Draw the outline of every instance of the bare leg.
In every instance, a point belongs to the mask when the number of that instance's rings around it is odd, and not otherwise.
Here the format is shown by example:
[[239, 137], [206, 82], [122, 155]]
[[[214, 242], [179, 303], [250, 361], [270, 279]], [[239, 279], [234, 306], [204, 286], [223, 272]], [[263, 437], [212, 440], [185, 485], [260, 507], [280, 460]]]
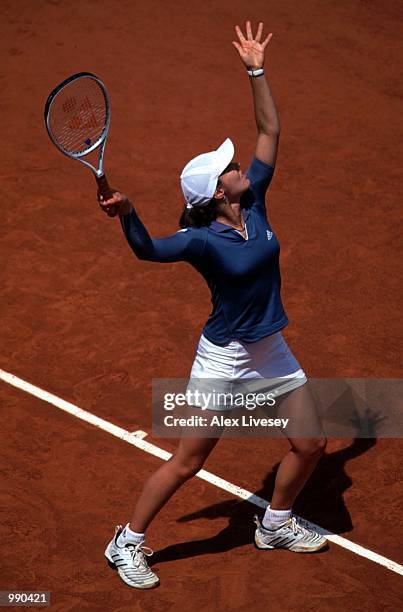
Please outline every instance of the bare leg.
[[[148, 526], [159, 511], [182, 484], [196, 474], [202, 467], [205, 461], [219, 440], [219, 435], [217, 431], [217, 438], [199, 438], [181, 437], [177, 450], [171, 458], [159, 468], [146, 482], [138, 499], [130, 525], [131, 530], [140, 533], [144, 533]], [[200, 415], [200, 411], [196, 410], [195, 414]]]
[[[272, 509], [278, 510], [291, 508], [296, 498], [316, 466], [326, 447], [326, 441], [317, 412], [314, 399], [306, 383], [289, 394], [280, 404], [278, 416], [285, 415], [290, 418], [291, 430], [295, 432], [295, 438], [292, 434], [287, 437], [292, 447], [281, 462], [277, 472], [274, 491], [270, 505]], [[298, 437], [305, 431], [309, 433], [311, 437]]]

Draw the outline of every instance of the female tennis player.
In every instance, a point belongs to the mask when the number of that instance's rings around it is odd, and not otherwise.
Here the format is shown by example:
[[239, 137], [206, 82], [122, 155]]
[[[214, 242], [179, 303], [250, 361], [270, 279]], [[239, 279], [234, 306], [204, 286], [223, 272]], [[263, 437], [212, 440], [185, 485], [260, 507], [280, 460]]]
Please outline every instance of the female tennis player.
[[[198, 345], [190, 377], [206, 376], [212, 379], [263, 378], [278, 378], [282, 381], [275, 390], [289, 414], [315, 418], [315, 405], [308, 388], [305, 374], [284, 340], [281, 331], [288, 323], [280, 295], [279, 244], [266, 216], [265, 195], [272, 178], [276, 161], [280, 129], [278, 114], [264, 72], [265, 50], [273, 34], [262, 40], [263, 23], [259, 23], [255, 38], [249, 20], [246, 24], [246, 38], [239, 26], [234, 27], [239, 41], [232, 42], [247, 69], [251, 85], [257, 129], [257, 142], [251, 165], [245, 175], [234, 159], [234, 145], [228, 137], [216, 150], [196, 156], [186, 165], [181, 174], [181, 185], [185, 200], [185, 206], [180, 219], [181, 230], [170, 236], [158, 239], [151, 238], [128, 198], [117, 190], [108, 201], [98, 196], [100, 207], [108, 214], [118, 211], [123, 231], [130, 246], [139, 259], [160, 262], [189, 262], [205, 278], [212, 292], [213, 309], [203, 329]], [[160, 582], [148, 565], [146, 557], [153, 551], [145, 546], [145, 532], [155, 516], [182, 484], [198, 472], [220, 438], [182, 436], [176, 451], [146, 482], [139, 494], [132, 519], [125, 527], [118, 526], [104, 554], [125, 583], [134, 588], [152, 588]], [[314, 469], [327, 444], [324, 436], [304, 437], [287, 435], [291, 447], [279, 465], [272, 499], [261, 522], [256, 516], [255, 544], [260, 549], [284, 548], [297, 552], [313, 552], [327, 546], [327, 539], [302, 524], [292, 513], [293, 502]]]

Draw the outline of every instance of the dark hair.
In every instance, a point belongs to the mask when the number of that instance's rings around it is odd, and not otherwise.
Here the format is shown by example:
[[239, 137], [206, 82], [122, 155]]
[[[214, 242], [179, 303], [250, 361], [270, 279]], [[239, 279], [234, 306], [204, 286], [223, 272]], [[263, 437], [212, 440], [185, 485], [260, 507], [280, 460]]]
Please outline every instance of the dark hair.
[[[189, 208], [185, 206], [179, 221], [180, 228], [209, 226], [211, 222], [215, 220], [218, 215], [218, 204], [222, 202], [213, 198], [206, 204]], [[220, 181], [218, 181], [217, 186], [220, 186]]]

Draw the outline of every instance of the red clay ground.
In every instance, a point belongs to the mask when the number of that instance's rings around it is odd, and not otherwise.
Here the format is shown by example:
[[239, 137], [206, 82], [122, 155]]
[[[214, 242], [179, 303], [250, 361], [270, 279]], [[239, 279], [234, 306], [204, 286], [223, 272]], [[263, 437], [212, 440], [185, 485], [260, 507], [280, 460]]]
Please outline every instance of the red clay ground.
[[[17, 1], [2, 2], [2, 66], [0, 70], [4, 152], [1, 168], [3, 194], [1, 367], [124, 428], [150, 430], [151, 378], [188, 375], [197, 339], [210, 307], [208, 290], [194, 271], [184, 264], [164, 266], [135, 260], [125, 242], [118, 223], [103, 216], [96, 205], [93, 179], [84, 168], [58, 154], [49, 141], [42, 122], [43, 104], [50, 89], [71, 73], [87, 69], [102, 77], [111, 92], [113, 115], [105, 162], [112, 183], [131, 195], [153, 236], [175, 232], [182, 204], [177, 174], [192, 156], [216, 146], [228, 135], [236, 142], [237, 157], [245, 168], [253, 152], [255, 133], [249, 85], [231, 41], [234, 24], [262, 20], [274, 34], [265, 68], [279, 108], [283, 128], [276, 174], [269, 192], [269, 216], [282, 244], [283, 299], [291, 322], [284, 334], [306, 372], [313, 377], [400, 377], [399, 205], [402, 84], [395, 65], [402, 50], [399, 25], [403, 12], [398, 2], [252, 2], [219, 2], [46, 2]], [[52, 591], [52, 610], [170, 610], [178, 607], [205, 610], [357, 610], [397, 610], [402, 592], [402, 577], [334, 545], [328, 553], [312, 556], [257, 552], [251, 544], [253, 507], [200, 480], [190, 481], [161, 513], [148, 533], [162, 587], [146, 594], [128, 589], [104, 563], [103, 551], [115, 524], [128, 520], [137, 490], [160, 461], [3, 383], [1, 387], [3, 464], [1, 589], [39, 589]], [[295, 507], [304, 516], [402, 564], [402, 442], [396, 439], [376, 441], [331, 440], [327, 454]], [[287, 443], [273, 440], [222, 440], [205, 468], [269, 499], [274, 469]], [[158, 440], [158, 445], [173, 451], [173, 440]]]

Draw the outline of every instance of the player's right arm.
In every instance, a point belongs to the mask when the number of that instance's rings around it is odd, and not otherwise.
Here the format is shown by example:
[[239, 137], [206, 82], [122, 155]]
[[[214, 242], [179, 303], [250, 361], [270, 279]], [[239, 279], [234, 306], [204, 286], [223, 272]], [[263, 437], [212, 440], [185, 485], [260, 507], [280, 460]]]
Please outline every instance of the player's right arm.
[[169, 262], [187, 261], [191, 264], [201, 255], [204, 245], [201, 237], [192, 235], [190, 230], [181, 230], [167, 237], [155, 239], [151, 237], [138, 215], [129, 199], [122, 193], [115, 191], [111, 199], [104, 201], [100, 196], [98, 199], [101, 209], [108, 214], [116, 208], [118, 212], [122, 229], [129, 244], [138, 259], [164, 263]]

